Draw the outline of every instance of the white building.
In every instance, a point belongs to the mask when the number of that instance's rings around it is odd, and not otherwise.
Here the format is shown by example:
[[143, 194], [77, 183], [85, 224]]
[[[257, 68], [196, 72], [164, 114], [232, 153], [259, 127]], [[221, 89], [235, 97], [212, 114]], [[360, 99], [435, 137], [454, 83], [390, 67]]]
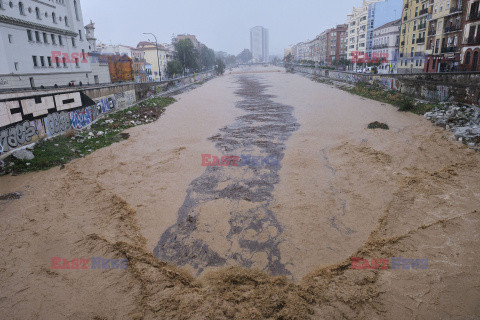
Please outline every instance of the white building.
[[383, 62], [378, 68], [379, 73], [385, 74], [386, 73], [397, 73], [397, 64], [399, 56], [399, 42], [400, 36], [401, 18], [374, 29], [373, 48], [373, 59], [378, 58]]
[[308, 39], [307, 42], [301, 42], [296, 45], [296, 55], [295, 57], [297, 61], [300, 61], [309, 60], [309, 51], [308, 42], [310, 42]]
[[268, 29], [261, 26], [255, 26], [250, 31], [250, 42], [252, 55], [255, 62], [268, 62], [269, 58], [269, 34]]
[[[91, 64], [88, 58], [88, 53], [94, 49], [87, 39], [83, 22], [80, 0], [16, 0], [8, 1], [2, 0], [0, 7], [0, 90], [5, 89], [38, 87], [65, 86], [74, 81], [76, 85], [95, 83], [100, 77], [92, 72]], [[94, 38], [91, 34], [89, 38]]]
[[355, 53], [363, 58], [370, 57], [371, 56], [373, 44], [372, 45], [374, 27], [375, 13], [375, 4], [385, 0], [363, 0], [363, 3], [361, 7], [354, 7], [352, 13], [348, 15], [347, 44], [347, 59], [350, 60], [355, 57]]

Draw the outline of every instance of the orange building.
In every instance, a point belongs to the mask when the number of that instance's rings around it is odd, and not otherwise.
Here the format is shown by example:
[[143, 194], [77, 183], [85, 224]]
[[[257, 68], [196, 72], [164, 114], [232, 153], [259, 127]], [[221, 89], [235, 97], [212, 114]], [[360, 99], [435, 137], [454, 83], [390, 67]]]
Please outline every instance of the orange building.
[[109, 71], [112, 83], [117, 82], [123, 82], [134, 81], [133, 67], [133, 63], [131, 58], [126, 55], [113, 55], [105, 54], [98, 56], [99, 60], [104, 62], [108, 62], [109, 66]]

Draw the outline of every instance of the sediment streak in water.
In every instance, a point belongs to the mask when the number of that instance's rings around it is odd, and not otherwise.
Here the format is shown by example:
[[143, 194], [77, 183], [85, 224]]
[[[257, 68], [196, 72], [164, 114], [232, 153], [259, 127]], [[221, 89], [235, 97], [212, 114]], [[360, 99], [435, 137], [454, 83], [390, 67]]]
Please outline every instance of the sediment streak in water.
[[[279, 247], [282, 228], [273, 211], [269, 209], [274, 187], [279, 181], [279, 172], [284, 154], [285, 142], [299, 126], [293, 115], [293, 107], [273, 102], [273, 96], [265, 94], [266, 85], [262, 84], [254, 75], [243, 75], [238, 78], [241, 88], [235, 93], [244, 99], [237, 103], [236, 107], [245, 110], [245, 114], [237, 118], [234, 124], [220, 129], [220, 133], [210, 138], [222, 154], [236, 156], [247, 154], [278, 159], [278, 165], [261, 167], [248, 165], [221, 167], [208, 167], [200, 177], [192, 181], [187, 191], [187, 195], [183, 204], [179, 210], [177, 223], [163, 233], [154, 251], [156, 257], [173, 263], [178, 266], [191, 265], [200, 273], [207, 267], [229, 265], [234, 264], [249, 268], [254, 266], [274, 274], [290, 274], [286, 267], [282, 262]], [[223, 239], [211, 235], [220, 227], [207, 225], [202, 221], [216, 222], [208, 217], [219, 213], [204, 209], [215, 207], [215, 203], [228, 222], [229, 228]]]

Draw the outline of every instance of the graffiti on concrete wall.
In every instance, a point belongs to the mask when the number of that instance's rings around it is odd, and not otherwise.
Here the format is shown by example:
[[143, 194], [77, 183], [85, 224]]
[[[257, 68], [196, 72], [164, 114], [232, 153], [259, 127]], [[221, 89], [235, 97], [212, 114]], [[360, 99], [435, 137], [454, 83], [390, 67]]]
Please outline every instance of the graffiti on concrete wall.
[[[30, 144], [43, 138], [65, 133], [70, 129], [79, 130], [89, 125], [96, 120], [99, 115], [110, 112], [120, 107], [125, 107], [135, 102], [135, 91], [131, 90], [120, 94], [115, 94], [96, 100], [92, 100], [84, 96], [79, 92], [46, 96], [13, 99], [9, 101], [0, 102], [0, 143], [4, 153], [17, 148]], [[82, 101], [86, 102], [83, 106]]]
[[73, 111], [69, 113], [71, 128], [76, 129], [81, 129], [91, 124], [95, 119], [92, 114], [91, 109], [91, 107], [86, 107], [81, 109]]
[[382, 87], [388, 90], [399, 91], [401, 90], [401, 84], [399, 80], [394, 78], [390, 78], [378, 75], [374, 77], [373, 82], [373, 83]]
[[0, 142], [5, 152], [18, 147], [29, 144], [34, 141], [40, 138], [45, 136], [44, 131], [37, 129], [43, 129], [43, 126], [39, 120], [35, 120], [31, 121], [24, 121], [22, 122], [0, 131]]
[[58, 134], [66, 132], [70, 127], [70, 119], [67, 112], [61, 111], [63, 112], [59, 112], [48, 114], [47, 116], [44, 120], [46, 135], [49, 137]]
[[423, 97], [428, 100], [445, 102], [449, 100], [451, 95], [449, 93], [450, 91], [448, 86], [437, 85], [435, 89], [430, 89], [426, 86], [422, 86], [422, 97]]

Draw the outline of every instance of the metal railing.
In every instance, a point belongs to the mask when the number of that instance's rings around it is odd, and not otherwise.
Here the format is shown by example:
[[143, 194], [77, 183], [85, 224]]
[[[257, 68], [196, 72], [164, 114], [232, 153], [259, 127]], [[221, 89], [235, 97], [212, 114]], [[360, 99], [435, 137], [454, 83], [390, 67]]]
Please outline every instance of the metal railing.
[[460, 26], [452, 25], [453, 26], [445, 27], [444, 30], [445, 33], [452, 32], [456, 31], [461, 30]]
[[462, 10], [462, 8], [460, 7], [451, 7], [450, 9], [450, 13], [452, 13], [461, 12]]
[[442, 53], [450, 53], [455, 52], [457, 51], [457, 47], [442, 47], [441, 52]]

